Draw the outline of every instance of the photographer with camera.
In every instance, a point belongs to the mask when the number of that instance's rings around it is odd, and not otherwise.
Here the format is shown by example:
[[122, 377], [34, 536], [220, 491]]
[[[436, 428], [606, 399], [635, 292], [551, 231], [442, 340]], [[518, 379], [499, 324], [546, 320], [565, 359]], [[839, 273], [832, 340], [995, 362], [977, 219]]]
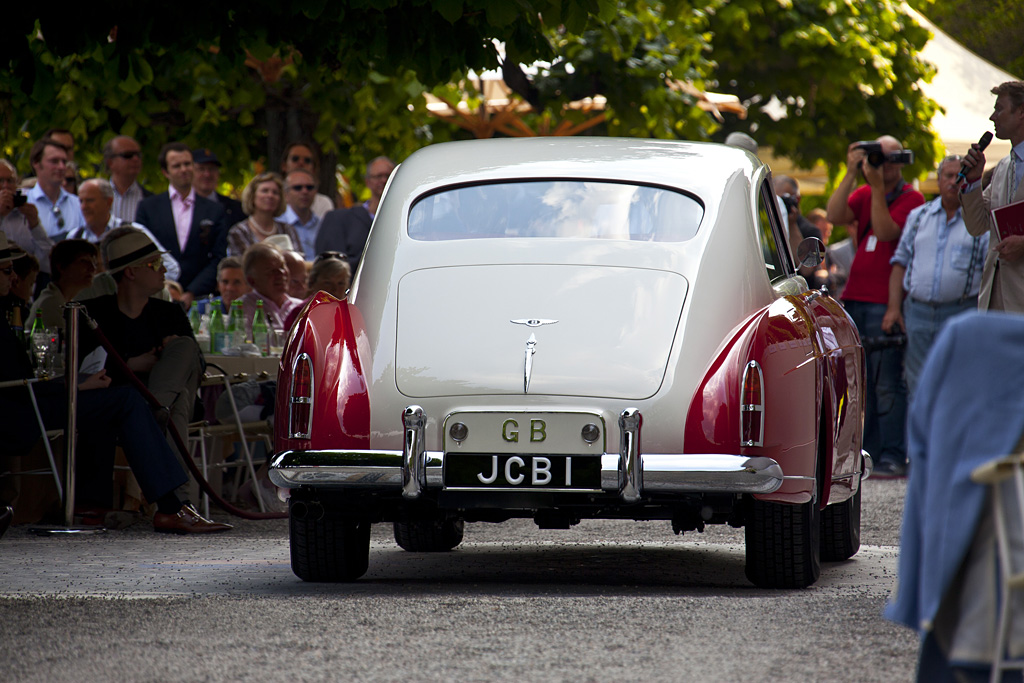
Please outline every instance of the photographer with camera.
[[[864, 342], [867, 363], [866, 408], [863, 446], [875, 459], [877, 476], [904, 476], [906, 472], [906, 441], [905, 428], [907, 397], [903, 374], [903, 346], [881, 342], [887, 339], [882, 327], [889, 300], [890, 263], [909, 212], [924, 203], [924, 197], [902, 178], [902, 166], [913, 161], [912, 153], [904, 151], [900, 142], [891, 136], [883, 136], [874, 141], [854, 142], [848, 148], [846, 173], [827, 204], [828, 219], [835, 224], [857, 223], [856, 234], [852, 235], [856, 250], [842, 298], [845, 308], [855, 323]], [[858, 188], [861, 177], [867, 182]]]
[[[26, 196], [18, 190], [19, 177], [13, 164], [5, 159], [0, 159], [0, 228], [10, 242], [15, 244], [28, 253], [36, 257], [39, 262], [43, 273], [49, 274], [49, 253], [54, 245], [41, 223], [36, 205], [28, 202]], [[49, 279], [45, 277], [42, 284]]]

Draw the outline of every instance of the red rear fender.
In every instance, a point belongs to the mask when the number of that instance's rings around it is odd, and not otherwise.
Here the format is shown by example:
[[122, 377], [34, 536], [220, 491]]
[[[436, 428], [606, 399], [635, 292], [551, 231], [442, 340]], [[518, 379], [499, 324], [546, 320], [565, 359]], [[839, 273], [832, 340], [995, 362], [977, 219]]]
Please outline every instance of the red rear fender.
[[[276, 450], [364, 449], [369, 447], [370, 415], [364, 360], [369, 358], [365, 328], [359, 309], [320, 291], [299, 316], [291, 332], [283, 355], [278, 387], [276, 409]], [[302, 407], [301, 384], [297, 370], [301, 364], [308, 364], [309, 371], [311, 403], [308, 408], [308, 438], [301, 438], [306, 420]]]

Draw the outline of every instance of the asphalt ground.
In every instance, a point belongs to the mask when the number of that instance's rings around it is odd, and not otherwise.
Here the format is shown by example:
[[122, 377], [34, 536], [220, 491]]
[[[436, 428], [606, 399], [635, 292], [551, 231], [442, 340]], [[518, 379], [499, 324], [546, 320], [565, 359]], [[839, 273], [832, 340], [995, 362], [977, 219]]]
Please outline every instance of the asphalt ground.
[[730, 681], [896, 681], [913, 679], [917, 640], [915, 633], [881, 619], [880, 612], [894, 584], [905, 481], [865, 482], [861, 551], [849, 562], [824, 564], [819, 583], [799, 592], [754, 589], [743, 576], [743, 531], [717, 526], [702, 534], [673, 535], [667, 522], [586, 521], [568, 531], [538, 530], [530, 521], [467, 525], [465, 542], [453, 553], [406, 553], [395, 546], [389, 525], [374, 526], [369, 572], [353, 584], [307, 584], [290, 571], [286, 521], [252, 522], [213, 515], [237, 525], [230, 533], [203, 537], [158, 536], [145, 523], [99, 535], [42, 537], [16, 526], [0, 542], [0, 680], [7, 681], [364, 681], [528, 681], [681, 680]]

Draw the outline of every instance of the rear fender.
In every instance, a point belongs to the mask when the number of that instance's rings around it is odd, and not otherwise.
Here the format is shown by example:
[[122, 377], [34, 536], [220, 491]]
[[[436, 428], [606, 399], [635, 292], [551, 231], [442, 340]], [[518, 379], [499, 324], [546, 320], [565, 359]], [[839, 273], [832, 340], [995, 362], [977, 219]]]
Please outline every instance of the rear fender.
[[[289, 335], [280, 367], [276, 407], [275, 450], [365, 449], [369, 447], [370, 425], [370, 409], [366, 378], [369, 345], [360, 311], [351, 303], [320, 292], [310, 302], [299, 316]], [[305, 355], [310, 360], [312, 385], [311, 428], [307, 438], [292, 438], [289, 417], [293, 406], [293, 380], [297, 362], [304, 362]]]
[[[686, 421], [684, 453], [737, 453], [751, 457], [764, 456], [777, 460], [788, 478], [775, 493], [756, 496], [763, 500], [802, 504], [816, 496], [815, 474], [818, 460], [817, 443], [823, 380], [820, 368], [820, 353], [812, 338], [813, 323], [792, 297], [783, 297], [742, 323], [710, 366], [692, 399]], [[741, 440], [741, 386], [744, 369], [754, 360], [762, 373], [764, 396], [762, 418], [764, 429], [761, 445], [742, 445]], [[830, 462], [825, 462], [823, 472], [830, 472]], [[827, 461], [831, 458], [830, 450], [825, 453]]]

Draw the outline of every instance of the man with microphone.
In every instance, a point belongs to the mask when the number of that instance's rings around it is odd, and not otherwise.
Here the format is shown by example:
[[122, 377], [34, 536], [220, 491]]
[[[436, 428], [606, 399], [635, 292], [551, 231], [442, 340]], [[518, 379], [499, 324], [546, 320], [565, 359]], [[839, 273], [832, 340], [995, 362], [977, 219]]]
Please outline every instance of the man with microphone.
[[1012, 148], [1011, 154], [996, 164], [989, 187], [981, 189], [981, 177], [985, 167], [984, 143], [973, 144], [962, 163], [961, 172], [965, 179], [960, 189], [959, 197], [967, 230], [974, 236], [989, 234], [991, 247], [986, 256], [978, 305], [980, 310], [997, 310], [1024, 313], [1024, 236], [1015, 234], [1002, 239], [990, 211], [1006, 205], [1024, 200], [1024, 125], [1024, 81], [1008, 81], [992, 89], [997, 98], [990, 120], [995, 124], [995, 137], [1010, 141]]

